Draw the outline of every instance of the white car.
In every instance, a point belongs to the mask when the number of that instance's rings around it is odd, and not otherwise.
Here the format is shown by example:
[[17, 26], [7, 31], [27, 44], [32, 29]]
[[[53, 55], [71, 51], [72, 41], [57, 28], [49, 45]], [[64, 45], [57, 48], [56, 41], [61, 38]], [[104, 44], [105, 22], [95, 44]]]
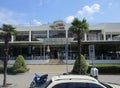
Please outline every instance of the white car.
[[81, 75], [59, 75], [61, 76], [56, 76], [52, 77], [52, 79], [45, 84], [44, 87], [41, 88], [120, 88], [120, 85], [114, 85], [108, 84], [104, 84], [100, 82], [94, 78], [89, 76]]

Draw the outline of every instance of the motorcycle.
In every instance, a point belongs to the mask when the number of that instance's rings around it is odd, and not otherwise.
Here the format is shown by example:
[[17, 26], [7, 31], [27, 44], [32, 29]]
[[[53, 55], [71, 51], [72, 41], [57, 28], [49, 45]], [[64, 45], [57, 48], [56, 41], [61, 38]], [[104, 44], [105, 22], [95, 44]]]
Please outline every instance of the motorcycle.
[[46, 82], [48, 77], [48, 74], [45, 74], [40, 76], [39, 74], [35, 73], [35, 75], [32, 82], [31, 81], [30, 88], [35, 88], [36, 86], [40, 86]]

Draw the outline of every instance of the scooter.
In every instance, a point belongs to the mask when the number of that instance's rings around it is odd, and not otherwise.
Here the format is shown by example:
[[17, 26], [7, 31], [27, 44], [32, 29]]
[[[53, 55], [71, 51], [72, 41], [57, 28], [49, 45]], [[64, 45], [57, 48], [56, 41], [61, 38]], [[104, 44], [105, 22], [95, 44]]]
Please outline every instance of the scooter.
[[35, 73], [35, 75], [32, 82], [31, 81], [30, 88], [35, 88], [36, 86], [40, 86], [46, 82], [48, 77], [48, 74], [45, 74], [40, 76], [39, 74]]

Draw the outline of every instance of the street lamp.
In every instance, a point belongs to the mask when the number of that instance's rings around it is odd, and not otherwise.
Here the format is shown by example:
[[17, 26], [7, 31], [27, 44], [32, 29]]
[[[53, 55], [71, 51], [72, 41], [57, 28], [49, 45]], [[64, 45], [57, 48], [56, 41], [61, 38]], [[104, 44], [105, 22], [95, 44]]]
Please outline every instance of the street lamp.
[[67, 75], [68, 73], [68, 30], [66, 30], [66, 43], [65, 47], [66, 59], [66, 65]]

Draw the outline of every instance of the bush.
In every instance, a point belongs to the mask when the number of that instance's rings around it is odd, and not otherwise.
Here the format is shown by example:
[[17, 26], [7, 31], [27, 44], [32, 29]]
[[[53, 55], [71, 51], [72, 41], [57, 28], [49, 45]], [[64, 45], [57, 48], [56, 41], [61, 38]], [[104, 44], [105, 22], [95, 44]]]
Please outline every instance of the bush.
[[[82, 54], [81, 57], [81, 66], [80, 64], [81, 68], [81, 74], [86, 74], [87, 73], [88, 65], [88, 64], [84, 56]], [[76, 74], [80, 73], [79, 72], [79, 68], [78, 57], [76, 57], [76, 60], [74, 64], [72, 72]]]
[[[120, 74], [120, 65], [95, 65], [95, 66], [98, 70], [100, 75], [101, 74]], [[89, 66], [88, 73], [90, 73], [90, 70], [92, 66]]]
[[13, 66], [13, 72], [16, 73], [22, 73], [28, 71], [30, 69], [28, 69], [23, 56], [21, 55], [19, 55], [16, 60]]
[[[13, 72], [13, 66], [9, 65], [7, 67], [7, 72], [8, 74], [12, 74]], [[4, 68], [3, 65], [0, 65], [0, 73], [3, 73]]]

